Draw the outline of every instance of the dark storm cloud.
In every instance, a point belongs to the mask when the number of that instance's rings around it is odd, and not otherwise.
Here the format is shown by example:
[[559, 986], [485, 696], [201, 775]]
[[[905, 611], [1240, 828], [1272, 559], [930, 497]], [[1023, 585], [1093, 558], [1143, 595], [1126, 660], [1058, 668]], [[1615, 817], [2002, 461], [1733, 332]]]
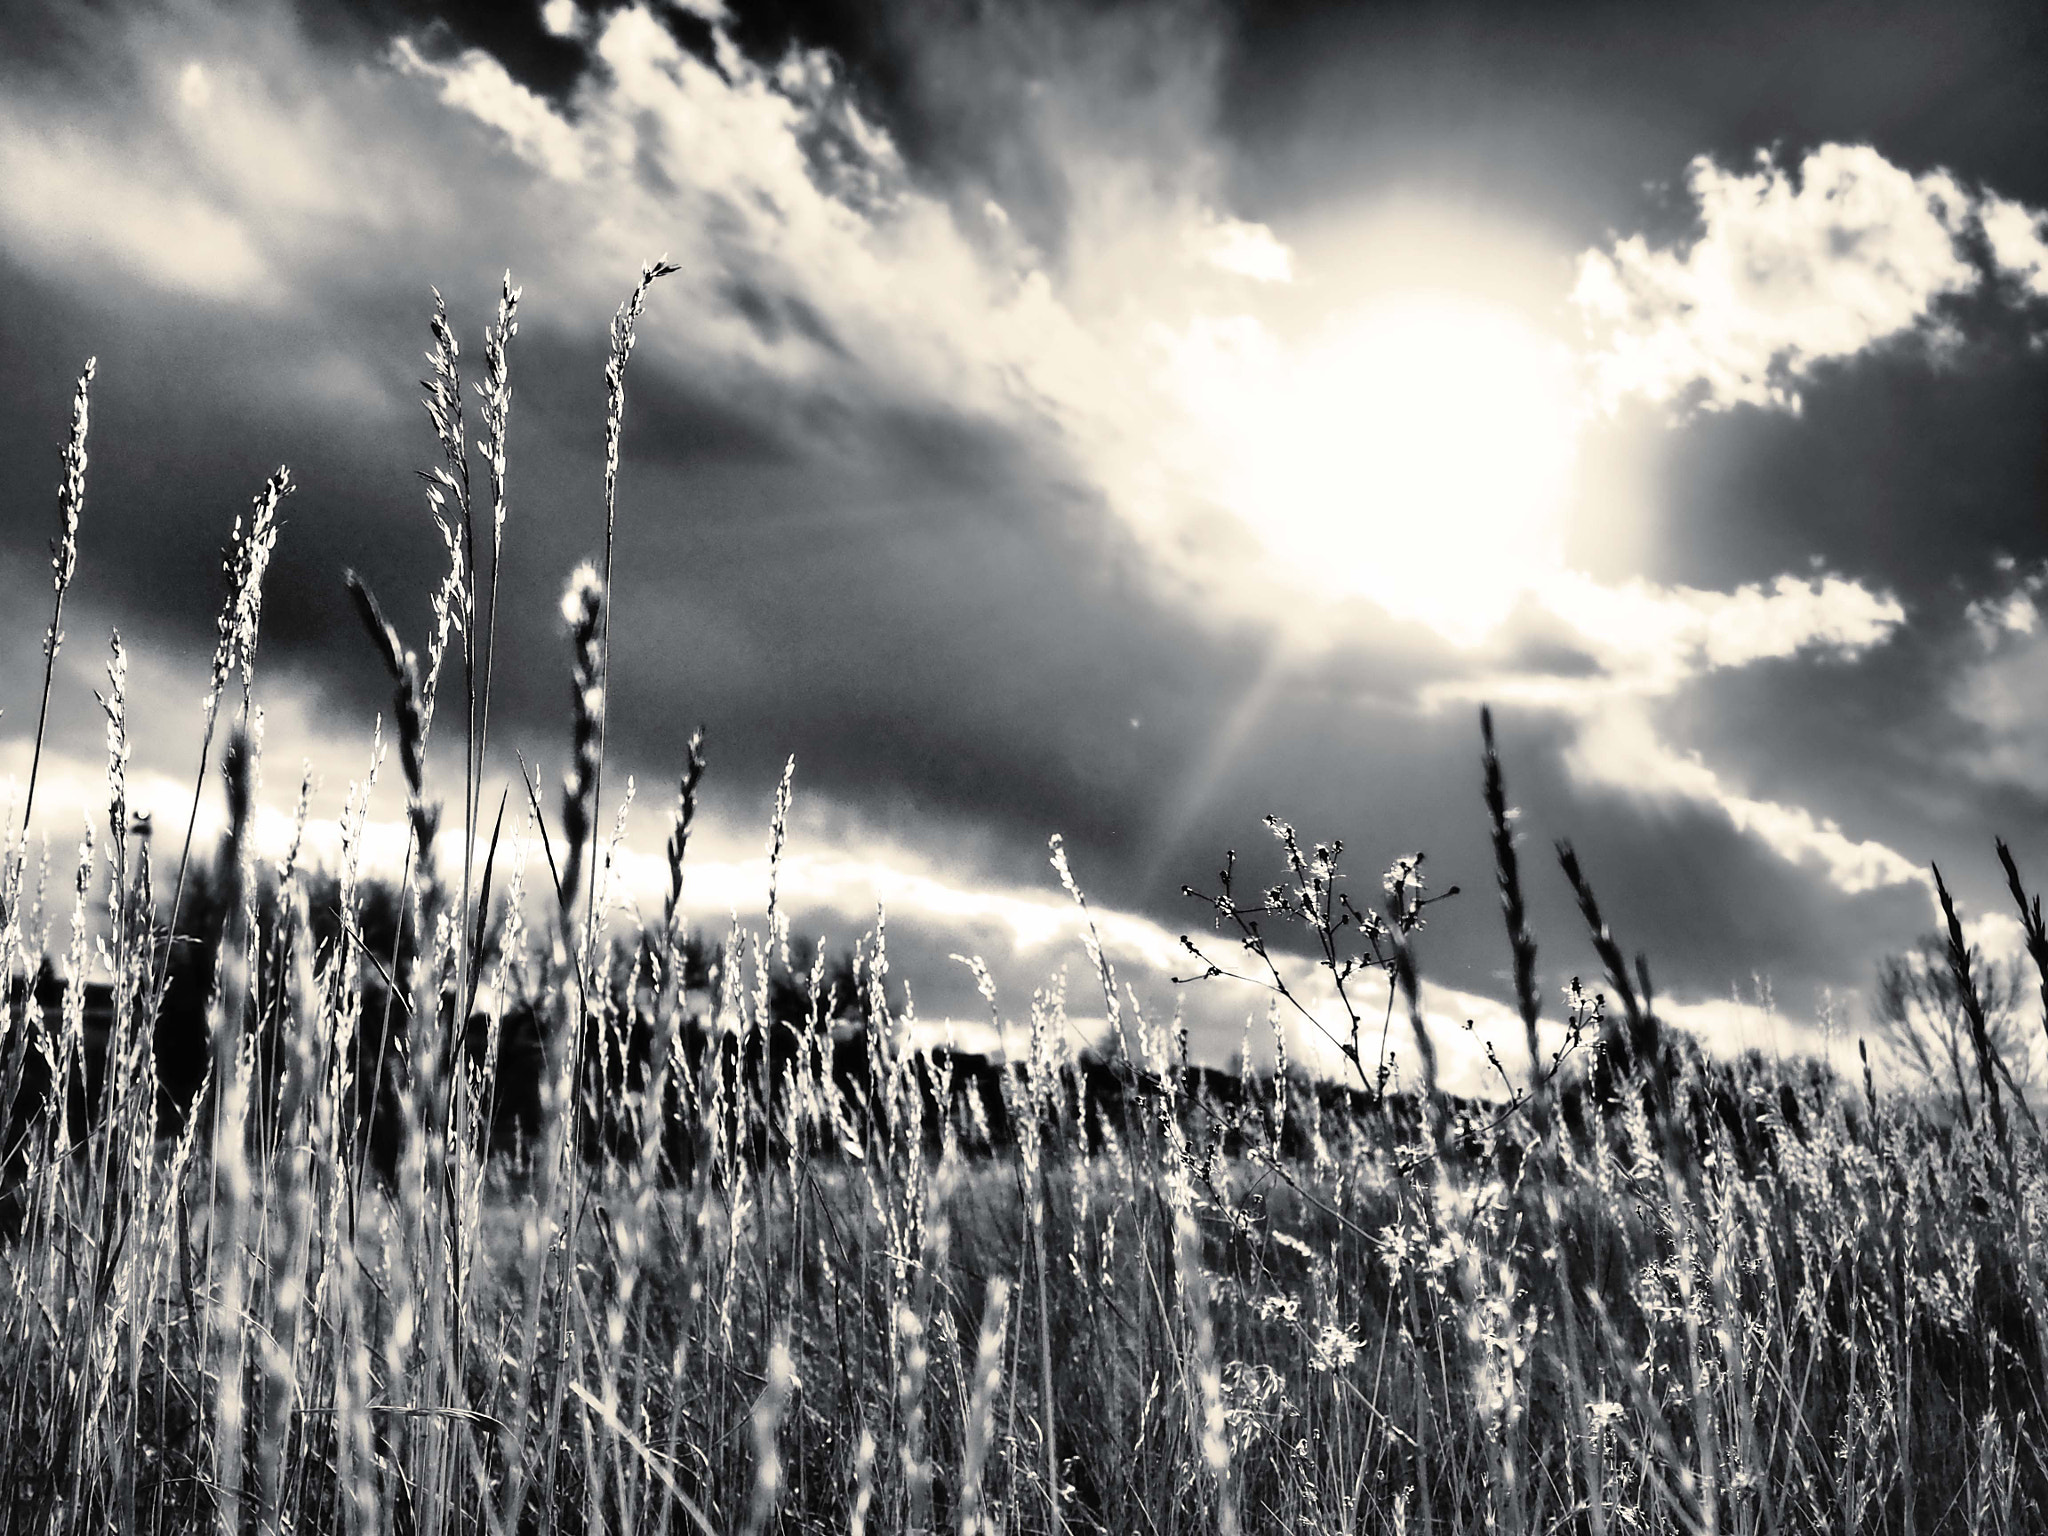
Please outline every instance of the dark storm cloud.
[[1646, 199], [1644, 187], [1675, 184], [1679, 169], [1697, 153], [1738, 164], [1759, 147], [1876, 142], [1904, 164], [1954, 164], [2036, 205], [2048, 200], [2048, 168], [2034, 148], [2048, 132], [2048, 22], [2028, 3], [1902, 8], [1744, 3], [1648, 8], [1622, 3], [1509, 6], [1479, 4], [1358, 6], [1290, 1], [1244, 9], [1223, 81], [1224, 128], [1246, 152], [1241, 189], [1251, 215], [1277, 217], [1325, 202], [1340, 174], [1348, 191], [1391, 184], [1422, 185], [1512, 211], [1581, 245], [1610, 228], [1681, 234], [1693, 218], [1682, 198]]
[[1916, 348], [1879, 352], [1833, 368], [1798, 416], [1750, 411], [1695, 420], [1675, 435], [1661, 476], [1662, 512], [1653, 570], [1662, 577], [1720, 586], [1797, 568], [1814, 557], [1897, 590], [1927, 619], [1954, 612], [1959, 581], [1975, 588], [1997, 554], [2037, 559], [2048, 550], [2048, 355], [2014, 340], [1982, 334], [1961, 344], [1960, 356], [1929, 359]]

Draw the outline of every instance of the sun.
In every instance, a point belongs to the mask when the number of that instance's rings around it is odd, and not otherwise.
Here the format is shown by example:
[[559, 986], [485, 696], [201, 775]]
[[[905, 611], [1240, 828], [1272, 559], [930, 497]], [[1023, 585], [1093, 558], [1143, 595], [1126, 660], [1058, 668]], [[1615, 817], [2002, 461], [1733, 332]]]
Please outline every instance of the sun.
[[1499, 626], [1520, 596], [1563, 567], [1563, 534], [1584, 416], [1569, 351], [1505, 304], [1452, 292], [1408, 288], [1383, 294], [1327, 320], [1294, 346], [1243, 333], [1209, 349], [1213, 372], [1186, 392], [1200, 421], [1211, 470], [1209, 494], [1250, 527], [1282, 577], [1336, 605], [1359, 597], [1396, 618], [1424, 623], [1461, 647], [1476, 644]]

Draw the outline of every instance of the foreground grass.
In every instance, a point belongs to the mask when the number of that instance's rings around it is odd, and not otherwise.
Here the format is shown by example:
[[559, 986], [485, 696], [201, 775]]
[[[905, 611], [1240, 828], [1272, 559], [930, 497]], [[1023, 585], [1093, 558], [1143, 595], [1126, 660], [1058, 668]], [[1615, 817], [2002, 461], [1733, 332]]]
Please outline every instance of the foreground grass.
[[[318, 979], [290, 1022], [300, 1046], [267, 1156], [137, 1133], [118, 1059], [105, 1087], [114, 1109], [68, 1158], [53, 1122], [29, 1162], [25, 1229], [4, 1255], [11, 1302], [0, 1335], [9, 1516], [21, 1529], [568, 1530], [2038, 1530], [2044, 1163], [2031, 1140], [2009, 1152], [1914, 1103], [1752, 1078], [1735, 1127], [1715, 1119], [1684, 1161], [1635, 1096], [1544, 1136], [1524, 1117], [1429, 1160], [1391, 1138], [1392, 1114], [1337, 1112], [1305, 1083], [1259, 1081], [1241, 1104], [1187, 1097], [1169, 1064], [1129, 1099], [1099, 1105], [1055, 1055], [1057, 1001], [1042, 1005], [1040, 1049], [1004, 1073], [1017, 1144], [988, 1150], [967, 1107], [933, 1126], [913, 1058], [881, 1056], [873, 1115], [839, 1102], [820, 1033], [770, 1095], [708, 1067], [692, 1115], [702, 1159], [688, 1184], [662, 1178], [662, 1156], [578, 1158], [563, 1131], [523, 1170], [484, 1164], [471, 1135], [409, 1138], [393, 1185], [356, 1177], [333, 1052], [349, 1015], [320, 1008]], [[481, 1072], [464, 1065], [453, 1096], [458, 1125], [481, 1100]], [[669, 1084], [651, 1080], [621, 1106], [652, 1123]]]
[[[455, 342], [438, 308], [429, 402], [445, 461], [430, 496], [452, 560], [424, 664], [358, 583], [357, 600], [389, 676], [411, 841], [388, 933], [371, 922], [360, 849], [370, 786], [351, 795], [332, 883], [293, 860], [260, 878], [249, 847], [253, 675], [263, 579], [289, 477], [272, 477], [234, 537], [199, 773], [205, 783], [225, 701], [228, 833], [207, 880], [159, 878], [128, 825], [122, 655], [109, 671], [109, 846], [82, 850], [59, 999], [33, 1004], [25, 981], [53, 948], [20, 832], [5, 850], [0, 975], [22, 978], [0, 1020], [0, 1509], [10, 1530], [990, 1532], [2021, 1532], [2048, 1523], [2041, 1434], [2048, 1369], [2048, 1154], [2016, 1088], [2000, 1079], [1956, 924], [1949, 955], [1978, 1069], [1946, 1103], [1841, 1084], [1825, 1071], [1711, 1064], [1662, 1031], [1565, 851], [1613, 996], [1571, 1003], [1586, 1050], [1546, 1064], [1506, 796], [1488, 738], [1486, 801], [1532, 1070], [1505, 1112], [1449, 1102], [1429, 1082], [1430, 1041], [1415, 1012], [1420, 1091], [1397, 1097], [1351, 1023], [1348, 1091], [1283, 1075], [1241, 1082], [1192, 1071], [1091, 945], [1115, 1044], [1091, 1071], [1072, 1059], [1061, 986], [1031, 1000], [1027, 1049], [954, 1092], [958, 1059], [912, 1054], [891, 1005], [882, 935], [863, 941], [845, 996], [791, 970], [784, 916], [717, 949], [708, 1012], [690, 1007], [679, 899], [701, 757], [681, 777], [663, 920], [629, 941], [606, 930], [612, 860], [601, 833], [608, 582], [589, 569], [570, 584], [575, 760], [542, 871], [507, 855], [481, 818], [516, 295], [508, 279], [485, 354], [486, 488], [473, 503]], [[1208, 897], [1249, 965], [1283, 919], [1305, 922], [1337, 995], [1369, 978], [1415, 1000], [1413, 867], [1397, 867], [1385, 918], [1350, 907], [1332, 849], [1307, 853], [1279, 826], [1289, 877], [1254, 906]], [[462, 679], [462, 826], [440, 836], [426, 751], [444, 656]], [[84, 492], [88, 372], [77, 393], [45, 671], [53, 664]], [[657, 264], [621, 308], [610, 346], [605, 549], [610, 564], [625, 367]], [[204, 1082], [176, 1091], [160, 1033], [179, 977], [203, 1002]], [[536, 1082], [515, 1150], [491, 1155], [517, 1059]], [[110, 978], [104, 1017], [80, 982]]]

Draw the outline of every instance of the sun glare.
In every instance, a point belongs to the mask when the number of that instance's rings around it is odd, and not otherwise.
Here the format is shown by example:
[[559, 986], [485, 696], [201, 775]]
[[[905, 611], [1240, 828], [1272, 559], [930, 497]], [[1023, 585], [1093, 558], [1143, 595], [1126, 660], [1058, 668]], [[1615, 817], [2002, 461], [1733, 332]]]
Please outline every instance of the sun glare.
[[1213, 495], [1251, 527], [1286, 579], [1308, 583], [1334, 601], [1360, 596], [1397, 618], [1425, 623], [1458, 645], [1476, 644], [1501, 623], [1521, 593], [1561, 567], [1564, 517], [1572, 485], [1581, 416], [1569, 353], [1504, 305], [1453, 293], [1409, 290], [1388, 293], [1326, 322], [1297, 346], [1281, 346], [1262, 331], [1209, 338], [1184, 391], [1205, 437]]

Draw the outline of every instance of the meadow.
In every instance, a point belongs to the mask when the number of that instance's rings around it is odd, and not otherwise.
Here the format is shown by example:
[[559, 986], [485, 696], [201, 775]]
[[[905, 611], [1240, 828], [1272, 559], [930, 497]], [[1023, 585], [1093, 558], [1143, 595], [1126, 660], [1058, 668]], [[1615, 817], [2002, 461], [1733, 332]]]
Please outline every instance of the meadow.
[[[262, 592], [291, 478], [280, 469], [235, 525], [194, 787], [227, 798], [219, 846], [139, 835], [127, 804], [125, 666], [117, 641], [106, 687], [108, 821], [72, 868], [39, 859], [33, 771], [5, 847], [0, 972], [13, 980], [0, 1026], [0, 1521], [17, 1531], [1125, 1533], [1251, 1532], [2020, 1532], [2047, 1529], [2048, 1152], [1952, 907], [1936, 976], [1953, 1013], [1952, 1079], [1846, 1081], [1823, 1065], [1714, 1058], [1658, 1019], [1647, 966], [1612, 936], [1575, 854], [1557, 850], [1606, 976], [1545, 998], [1504, 771], [1487, 722], [1474, 746], [1527, 1059], [1496, 1063], [1499, 1097], [1459, 1101], [1437, 1089], [1411, 939], [1428, 903], [1411, 865], [1353, 884], [1341, 853], [1273, 822], [1271, 885], [1201, 892], [1189, 973], [1283, 1019], [1312, 1009], [1281, 959], [1307, 953], [1336, 1009], [1346, 1079], [1195, 1067], [1165, 1001], [1138, 998], [1090, 936], [1086, 1006], [1110, 1021], [1101, 1051], [1076, 1054], [1063, 985], [988, 1003], [1029, 1044], [998, 1060], [911, 1045], [878, 930], [842, 966], [795, 946], [773, 890], [757, 924], [688, 933], [682, 896], [704, 756], [679, 764], [660, 919], [632, 928], [614, 918], [618, 808], [605, 800], [607, 621], [627, 368], [657, 263], [622, 304], [609, 336], [603, 562], [573, 574], [563, 601], [572, 770], [558, 794], [524, 779], [493, 807], [490, 703], [518, 299], [508, 275], [474, 381], [437, 302], [427, 402], [441, 456], [427, 493], [450, 560], [422, 656], [355, 582], [370, 657], [386, 670], [410, 850], [396, 876], [363, 867], [370, 783], [350, 795], [335, 869], [258, 858], [250, 829]], [[45, 710], [86, 506], [91, 367], [63, 450]], [[2048, 928], [2003, 845], [2009, 880], [2048, 999]], [[1566, 1024], [1564, 1050], [1538, 1045], [1543, 1015]], [[521, 822], [539, 838], [537, 860], [510, 853]], [[781, 849], [791, 788], [784, 778], [771, 839]]]

